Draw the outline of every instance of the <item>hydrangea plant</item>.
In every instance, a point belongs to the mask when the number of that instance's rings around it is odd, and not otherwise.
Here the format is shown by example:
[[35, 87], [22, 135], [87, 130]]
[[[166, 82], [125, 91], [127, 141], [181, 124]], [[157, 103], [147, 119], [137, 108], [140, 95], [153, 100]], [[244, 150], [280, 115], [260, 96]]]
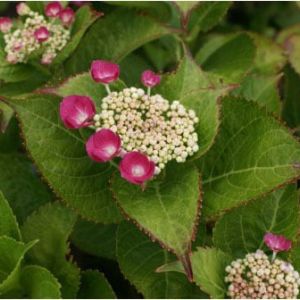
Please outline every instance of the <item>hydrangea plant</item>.
[[[179, 298], [260, 299], [265, 298], [296, 299], [299, 295], [300, 278], [299, 223], [299, 193], [297, 184], [300, 177], [299, 108], [300, 70], [297, 53], [300, 41], [299, 6], [296, 2], [266, 4], [219, 2], [56, 2], [12, 2], [0, 19], [0, 240], [0, 294], [2, 298]], [[17, 18], [10, 14], [17, 11]]]

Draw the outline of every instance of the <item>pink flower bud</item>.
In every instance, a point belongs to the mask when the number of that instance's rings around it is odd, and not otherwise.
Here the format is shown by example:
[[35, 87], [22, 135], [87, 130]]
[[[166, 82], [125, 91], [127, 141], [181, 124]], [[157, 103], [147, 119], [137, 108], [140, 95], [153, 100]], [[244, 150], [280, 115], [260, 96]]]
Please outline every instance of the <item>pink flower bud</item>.
[[54, 58], [52, 54], [46, 53], [42, 56], [41, 62], [42, 64], [47, 65], [51, 64], [53, 60], [53, 58]]
[[74, 21], [74, 17], [75, 15], [73, 10], [69, 7], [66, 8], [61, 11], [59, 16], [63, 24], [68, 26]]
[[49, 33], [48, 29], [44, 26], [42, 26], [40, 27], [34, 31], [34, 36], [36, 40], [40, 43], [44, 42], [45, 41], [49, 38]]
[[110, 129], [101, 129], [101, 130], [92, 135], [89, 139], [86, 145], [86, 150], [90, 158], [98, 162], [106, 162], [112, 159], [119, 154], [121, 145], [121, 140], [119, 136]]
[[30, 9], [26, 3], [22, 2], [18, 4], [17, 3], [16, 10], [18, 15], [22, 16], [27, 15], [30, 11]]
[[13, 53], [9, 53], [6, 57], [7, 62], [8, 62], [12, 64], [16, 64], [18, 60], [17, 61], [17, 57], [16, 54]]
[[96, 60], [92, 62], [91, 69], [91, 74], [94, 81], [99, 82], [106, 84], [108, 84], [118, 79], [120, 73], [119, 66], [119, 65], [112, 63], [108, 61], [100, 60]]
[[8, 32], [11, 29], [12, 25], [12, 20], [10, 18], [6, 17], [0, 17], [0, 31], [4, 33]]
[[281, 235], [277, 235], [270, 233], [266, 233], [264, 237], [264, 241], [267, 246], [274, 252], [287, 251], [291, 248], [291, 241], [287, 239], [283, 236]]
[[90, 121], [93, 117], [96, 111], [94, 103], [89, 97], [76, 95], [72, 95], [64, 98], [60, 105], [60, 116], [66, 127], [71, 128], [71, 129], [85, 127], [90, 125]]
[[152, 88], [153, 87], [159, 84], [161, 79], [160, 75], [155, 74], [155, 73], [150, 70], [147, 70], [142, 73], [141, 80], [144, 86]]
[[147, 156], [137, 151], [133, 151], [125, 154], [119, 166], [119, 169], [122, 177], [126, 180], [134, 184], [141, 185], [146, 181], [152, 178], [154, 174], [155, 166], [154, 162], [150, 160]]
[[13, 48], [13, 50], [16, 51], [18, 51], [22, 49], [23, 47], [23, 42], [19, 40], [18, 40], [14, 43]]
[[45, 12], [46, 16], [54, 18], [58, 17], [62, 9], [62, 5], [57, 1], [53, 2], [50, 2], [45, 8]]

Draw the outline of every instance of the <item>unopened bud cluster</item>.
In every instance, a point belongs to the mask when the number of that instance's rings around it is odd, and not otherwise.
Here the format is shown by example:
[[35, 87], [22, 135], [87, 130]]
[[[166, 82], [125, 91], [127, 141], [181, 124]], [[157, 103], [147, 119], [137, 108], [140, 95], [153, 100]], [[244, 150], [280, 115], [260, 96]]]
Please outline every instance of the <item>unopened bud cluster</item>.
[[300, 281], [298, 272], [294, 270], [293, 266], [289, 263], [279, 259], [275, 259], [274, 261], [270, 261], [267, 255], [262, 250], [258, 250], [254, 253], [247, 254], [244, 259], [238, 259], [234, 261], [225, 269], [228, 274], [225, 278], [225, 282], [229, 283], [228, 292], [228, 297], [235, 299], [249, 298], [256, 299], [296, 299], [299, 292]]
[[103, 128], [108, 128], [117, 133], [121, 137], [122, 143], [122, 147], [126, 152], [135, 151], [139, 151], [146, 154], [156, 165], [156, 175], [165, 167], [167, 162], [174, 159], [178, 162], [185, 162], [188, 156], [192, 156], [199, 149], [198, 144], [198, 137], [195, 131], [195, 126], [198, 122], [198, 118], [193, 110], [188, 110], [177, 101], [170, 103], [161, 96], [157, 94], [152, 96], [145, 94], [144, 89], [130, 88], [126, 88], [119, 92], [112, 92], [102, 100], [102, 111], [94, 116], [96, 130]]
[[[52, 19], [48, 20], [43, 16], [33, 11], [27, 6], [26, 10], [23, 14], [26, 18], [23, 24], [14, 30], [13, 29], [4, 34], [5, 47], [4, 49], [7, 54], [6, 60], [11, 63], [16, 63], [27, 62], [27, 60], [36, 54], [40, 55], [42, 52], [41, 63], [46, 64], [50, 64], [56, 56], [64, 47], [70, 38], [70, 29], [63, 26], [59, 20]], [[49, 35], [45, 41], [41, 42], [36, 39], [35, 32], [42, 27], [48, 30], [48, 35]]]

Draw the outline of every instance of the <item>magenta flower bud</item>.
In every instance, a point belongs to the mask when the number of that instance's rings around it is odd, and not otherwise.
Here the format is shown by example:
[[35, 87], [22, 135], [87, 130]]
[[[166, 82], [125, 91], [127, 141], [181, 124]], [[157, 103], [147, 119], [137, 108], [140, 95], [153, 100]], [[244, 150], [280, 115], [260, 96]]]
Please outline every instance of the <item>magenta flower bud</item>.
[[59, 14], [60, 19], [64, 25], [69, 26], [74, 20], [75, 15], [73, 10], [69, 7], [68, 7], [64, 9], [60, 12], [60, 16]]
[[147, 156], [141, 153], [136, 151], [132, 151], [125, 154], [119, 166], [119, 169], [122, 177], [126, 180], [134, 184], [141, 185], [146, 181], [152, 178], [154, 174], [155, 166], [154, 162], [150, 160]]
[[90, 158], [98, 162], [106, 162], [112, 159], [118, 155], [120, 151], [121, 145], [121, 140], [119, 136], [110, 129], [101, 129], [101, 130], [92, 135], [89, 139], [86, 144], [86, 150]]
[[92, 119], [95, 114], [96, 110], [94, 102], [88, 97], [84, 96], [75, 95], [71, 95], [64, 98], [60, 105], [60, 116], [66, 127], [73, 129], [78, 128], [89, 126], [91, 124], [90, 120]]
[[267, 246], [274, 252], [287, 251], [291, 248], [291, 241], [287, 239], [283, 236], [281, 235], [277, 235], [270, 233], [266, 233], [264, 237], [264, 241]]
[[26, 3], [22, 2], [18, 4], [17, 3], [16, 10], [18, 15], [22, 16], [27, 15], [30, 11], [30, 9]]
[[155, 74], [155, 73], [150, 70], [147, 70], [142, 73], [141, 80], [144, 86], [152, 88], [153, 87], [159, 84], [161, 79], [160, 75]]
[[0, 31], [4, 33], [8, 32], [11, 29], [12, 25], [12, 20], [10, 18], [6, 17], [0, 17]]
[[49, 38], [49, 34], [50, 34], [48, 30], [45, 26], [42, 26], [40, 27], [34, 31], [34, 36], [37, 42], [41, 43], [45, 41]]
[[62, 5], [57, 1], [53, 2], [50, 2], [45, 8], [45, 12], [46, 16], [53, 18], [54, 18], [58, 17], [62, 9]]
[[108, 61], [100, 60], [96, 60], [92, 62], [92, 63], [90, 71], [93, 79], [94, 81], [103, 83], [104, 84], [108, 84], [118, 79], [120, 72], [119, 65], [113, 63]]

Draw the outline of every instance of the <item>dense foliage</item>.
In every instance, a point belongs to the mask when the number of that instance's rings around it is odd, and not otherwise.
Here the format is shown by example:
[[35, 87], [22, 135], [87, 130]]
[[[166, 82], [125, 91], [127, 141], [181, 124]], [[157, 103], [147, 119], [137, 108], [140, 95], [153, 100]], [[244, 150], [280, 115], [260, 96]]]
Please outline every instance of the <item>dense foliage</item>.
[[[300, 144], [298, 139], [300, 126], [300, 5], [295, 2], [173, 2], [105, 2], [67, 3], [75, 12], [73, 24], [66, 24], [71, 36], [51, 63], [41, 64], [39, 50], [22, 63], [8, 61], [3, 34], [0, 39], [0, 297], [5, 298], [220, 298], [228, 298], [228, 265], [261, 250], [274, 260], [288, 262], [300, 273], [299, 232], [299, 195], [296, 182], [300, 176]], [[107, 60], [120, 65], [120, 78], [109, 87], [118, 92], [131, 87], [142, 88], [141, 73], [148, 69], [162, 75], [150, 93], [159, 95], [171, 103], [176, 100], [195, 113], [194, 129], [199, 143], [190, 157], [162, 164], [162, 171], [142, 186], [128, 182], [115, 167], [116, 163], [94, 162], [87, 153], [85, 145], [91, 134], [91, 128], [68, 129], [61, 120], [60, 105], [63, 98], [72, 95], [89, 96], [100, 112], [107, 95], [107, 87], [93, 80], [89, 70], [93, 60]], [[284, 236], [293, 243], [278, 253], [263, 238], [269, 232]], [[15, 16], [15, 2], [2, 4], [2, 15], [18, 18], [17, 27], [24, 16]], [[47, 2], [27, 2], [32, 11], [42, 14]], [[300, 291], [295, 287], [292, 292], [296, 294]]]

